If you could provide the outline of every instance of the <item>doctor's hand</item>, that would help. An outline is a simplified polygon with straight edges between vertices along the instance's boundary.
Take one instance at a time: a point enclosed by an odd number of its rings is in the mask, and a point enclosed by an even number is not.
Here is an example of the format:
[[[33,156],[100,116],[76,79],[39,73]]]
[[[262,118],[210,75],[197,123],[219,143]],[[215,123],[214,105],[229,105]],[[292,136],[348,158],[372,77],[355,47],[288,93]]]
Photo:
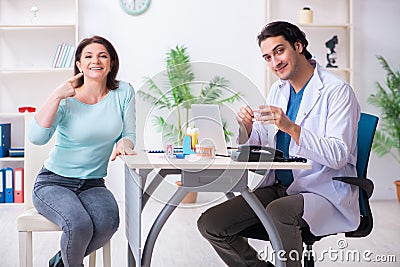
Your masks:
[[[74,83],[84,74],[82,73],[78,73],[78,74],[72,77],[62,84],[57,87],[53,93],[56,98],[61,100],[66,98],[75,96],[76,92],[75,93]]]
[[[124,155],[134,155],[138,154],[134,151],[133,147],[133,143],[129,140],[125,139],[121,139],[117,144],[114,149],[110,157],[110,160],[113,161],[115,160],[117,156]]]
[[[297,144],[299,144],[299,142],[301,127],[288,118],[285,113],[281,108],[274,106],[266,105],[262,105],[264,106],[259,106],[259,110],[256,111],[261,115],[256,117],[256,120],[261,122],[264,124],[273,124],[277,126],[280,130],[287,133],[294,139]]]
[[[245,130],[247,134],[247,137],[249,137],[252,129],[254,115],[253,110],[248,106],[244,106],[246,107],[241,107],[238,113],[237,114],[237,120],[239,124],[241,130]]]

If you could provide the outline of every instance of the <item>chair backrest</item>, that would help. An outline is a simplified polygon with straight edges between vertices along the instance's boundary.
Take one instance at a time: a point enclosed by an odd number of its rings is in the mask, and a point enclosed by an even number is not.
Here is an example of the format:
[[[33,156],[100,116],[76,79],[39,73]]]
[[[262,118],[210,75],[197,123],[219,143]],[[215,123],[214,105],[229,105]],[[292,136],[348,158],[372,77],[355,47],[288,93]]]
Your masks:
[[[358,132],[357,147],[358,151],[357,156],[357,163],[356,167],[357,171],[357,177],[366,177],[370,153],[378,121],[378,117],[365,113],[361,113],[360,119],[358,125]]]
[[[367,169],[372,145],[378,121],[378,117],[365,113],[361,113],[360,119],[358,125],[358,132],[357,147],[358,151],[357,156],[357,162],[356,166],[357,172],[357,176],[360,178],[366,178],[367,173]],[[363,196],[360,189],[360,210],[362,215],[366,216],[368,212],[366,211],[367,207],[365,205],[365,196]]]
[[[357,157],[357,176],[362,179],[366,178],[369,159],[373,141],[378,121],[378,117],[365,113],[361,113],[361,114],[358,126],[358,135],[357,146],[358,152]],[[347,237],[363,237],[368,235],[372,231],[373,225],[373,221],[372,214],[369,203],[369,197],[367,193],[360,189],[359,203],[360,209],[360,224],[358,228],[354,231],[348,232],[344,235]],[[372,194],[373,186],[372,181],[371,184],[372,187],[371,192]]]
[[[54,147],[55,140],[54,136],[48,143],[42,146],[38,146],[31,143],[28,138],[28,134],[30,123],[33,118],[34,114],[33,113],[29,113],[25,115],[25,134],[24,167],[24,206],[25,210],[33,208],[32,197],[32,191],[33,187],[36,177],[44,162],[47,158],[51,149]]]

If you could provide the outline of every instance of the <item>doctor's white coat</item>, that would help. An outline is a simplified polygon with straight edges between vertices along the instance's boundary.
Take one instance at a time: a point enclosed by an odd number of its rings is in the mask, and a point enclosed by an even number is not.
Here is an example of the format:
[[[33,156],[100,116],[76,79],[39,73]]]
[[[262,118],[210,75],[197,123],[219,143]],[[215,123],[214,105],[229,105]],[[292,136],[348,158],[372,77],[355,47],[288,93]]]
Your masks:
[[[289,155],[305,157],[312,166],[312,170],[293,170],[294,182],[286,189],[289,195],[301,193],[304,198],[304,211],[303,218],[309,224],[311,232],[315,235],[324,235],[355,230],[358,226],[360,220],[359,215],[358,188],[332,179],[337,176],[356,176],[357,138],[358,123],[360,115],[360,108],[352,88],[345,82],[337,78],[329,72],[321,68],[318,64],[311,60],[310,62],[315,66],[314,74],[305,89],[295,123],[301,126],[300,141],[298,146],[292,139],[289,148]],[[288,81],[280,80],[273,84],[267,99],[267,104],[280,107],[286,113],[290,92],[290,85]],[[275,139],[278,128],[273,125],[263,125],[255,122],[248,143],[267,145],[275,147]],[[275,174],[272,169],[266,176],[261,186],[268,186],[275,183]]]

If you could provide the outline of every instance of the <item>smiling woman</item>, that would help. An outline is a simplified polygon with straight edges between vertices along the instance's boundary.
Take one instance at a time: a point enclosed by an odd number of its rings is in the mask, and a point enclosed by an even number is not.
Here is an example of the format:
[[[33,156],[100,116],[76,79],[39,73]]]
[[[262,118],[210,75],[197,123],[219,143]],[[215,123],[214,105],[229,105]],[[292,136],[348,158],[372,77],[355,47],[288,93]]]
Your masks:
[[[83,266],[83,258],[107,243],[119,227],[119,215],[118,206],[112,193],[106,188],[104,178],[107,174],[108,162],[120,155],[132,155],[136,138],[135,113],[135,101],[133,88],[129,83],[115,80],[119,66],[118,54],[109,41],[99,36],[82,39],[76,50],[74,76],[59,86],[52,92],[43,106],[32,121],[28,136],[32,143],[39,145],[46,144],[56,132],[56,145],[37,176],[33,193],[33,203],[38,212],[64,229],[60,243],[61,250],[50,262],[50,266]]]

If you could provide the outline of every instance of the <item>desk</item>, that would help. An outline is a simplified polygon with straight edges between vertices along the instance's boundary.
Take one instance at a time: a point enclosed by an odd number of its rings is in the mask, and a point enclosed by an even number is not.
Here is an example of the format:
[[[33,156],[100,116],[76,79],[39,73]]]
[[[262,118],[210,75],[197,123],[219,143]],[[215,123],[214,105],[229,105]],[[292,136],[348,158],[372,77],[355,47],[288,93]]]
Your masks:
[[[157,238],[163,226],[176,207],[189,191],[204,192],[240,192],[245,200],[256,213],[269,235],[272,246],[277,251],[282,250],[282,243],[273,224],[266,214],[265,210],[261,203],[248,187],[248,170],[275,169],[310,169],[311,165],[306,163],[256,162],[236,162],[226,157],[217,157],[213,159],[170,159],[161,154],[147,153],[139,150],[137,156],[124,156],[125,170],[125,204],[126,226],[126,235],[128,242],[128,266],[150,266],[153,249]],[[141,213],[151,195],[162,180],[167,174],[181,174],[182,185],[177,190],[164,207],[154,222],[147,237],[142,252],[141,227]],[[144,187],[148,174],[155,169],[161,169],[145,191]],[[284,262],[277,261],[276,266],[285,266]]]

